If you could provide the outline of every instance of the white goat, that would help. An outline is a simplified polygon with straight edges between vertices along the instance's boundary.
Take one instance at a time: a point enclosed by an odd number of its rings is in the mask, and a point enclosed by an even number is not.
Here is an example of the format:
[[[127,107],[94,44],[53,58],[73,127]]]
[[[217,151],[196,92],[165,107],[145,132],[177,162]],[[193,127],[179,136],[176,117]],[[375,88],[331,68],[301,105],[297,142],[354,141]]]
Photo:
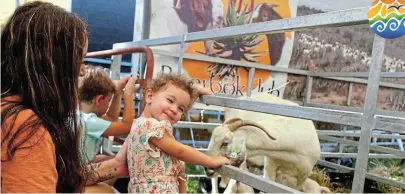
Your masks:
[[[311,189],[306,187],[307,178],[320,156],[320,147],[318,137],[314,125],[312,121],[288,117],[235,109],[225,108],[225,121],[224,125],[218,127],[213,131],[207,153],[214,156],[228,156],[235,137],[245,137],[247,159],[257,156],[265,156],[264,174],[266,178],[297,189],[305,189],[304,192]],[[274,96],[266,93],[254,93],[251,98],[257,101],[268,102],[276,104],[284,104],[294,106],[298,106],[297,104]],[[208,170],[206,175],[213,176],[212,172]]]
[[[221,175],[221,181],[219,186],[226,189],[223,194],[234,193],[254,193],[253,188],[237,181]],[[330,189],[326,187],[321,186],[315,181],[309,178],[306,178],[303,184],[297,189],[303,191],[306,193],[331,193]],[[256,174],[255,171],[259,168],[264,168],[264,157],[257,156],[250,158],[250,163],[249,161],[242,164],[239,168],[246,171]],[[290,184],[293,183],[296,181],[295,179],[291,180],[291,176],[286,175],[278,171],[276,175],[276,182],[286,185],[286,186],[295,187],[295,186]],[[218,189],[216,184],[217,182],[217,177],[212,177],[212,193],[218,193]]]

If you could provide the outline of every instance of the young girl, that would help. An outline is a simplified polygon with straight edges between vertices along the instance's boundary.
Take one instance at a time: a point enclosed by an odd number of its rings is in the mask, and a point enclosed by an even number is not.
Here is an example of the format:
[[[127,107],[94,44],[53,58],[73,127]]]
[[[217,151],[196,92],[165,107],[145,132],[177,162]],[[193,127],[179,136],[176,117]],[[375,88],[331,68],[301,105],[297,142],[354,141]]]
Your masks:
[[[178,122],[182,116],[192,104],[198,95],[208,93],[202,88],[192,87],[191,81],[184,77],[179,75],[161,74],[158,78],[151,81],[148,85],[144,93],[145,107],[140,118],[135,120],[128,138],[129,139],[127,156],[130,179],[128,188],[128,192],[133,193],[185,193],[185,183],[186,179],[184,165],[181,160],[192,164],[196,164],[211,168],[216,168],[225,164],[230,164],[230,161],[224,157],[210,157],[190,147],[177,142],[174,138],[172,125]]]

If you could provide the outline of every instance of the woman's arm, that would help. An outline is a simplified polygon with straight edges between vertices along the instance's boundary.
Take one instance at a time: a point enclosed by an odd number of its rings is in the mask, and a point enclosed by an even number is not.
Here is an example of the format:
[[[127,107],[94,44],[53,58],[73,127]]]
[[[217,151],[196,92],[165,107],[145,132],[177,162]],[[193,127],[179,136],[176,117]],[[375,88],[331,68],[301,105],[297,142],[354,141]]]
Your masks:
[[[87,178],[86,185],[91,185],[100,182],[108,180],[119,175],[118,172],[119,163],[114,158],[109,160],[98,163],[95,163],[88,166],[89,173]]]
[[[128,144],[128,138],[121,147],[119,151],[115,156],[115,157],[109,160],[93,164],[87,166],[89,171],[87,178],[86,185],[90,185],[107,180],[108,180],[114,177],[118,177],[127,176],[129,175],[128,170],[126,159]]]

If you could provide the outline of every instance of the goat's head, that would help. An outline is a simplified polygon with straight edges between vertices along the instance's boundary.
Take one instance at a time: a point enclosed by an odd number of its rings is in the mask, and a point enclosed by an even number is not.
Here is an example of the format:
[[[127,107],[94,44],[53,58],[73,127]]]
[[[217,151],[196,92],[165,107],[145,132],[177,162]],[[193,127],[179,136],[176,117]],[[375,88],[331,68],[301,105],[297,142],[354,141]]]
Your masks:
[[[243,120],[239,118],[234,118],[224,122],[224,124],[214,129],[212,133],[210,142],[208,148],[207,154],[211,156],[224,156],[230,158],[234,165],[240,164],[245,158],[245,154],[244,150],[246,149],[246,137],[242,136],[235,137],[235,133],[238,129],[242,130],[243,127],[248,126],[261,130],[265,132],[269,138],[275,140],[275,138],[265,130],[265,128],[259,124],[253,121],[247,120]],[[212,177],[215,174],[213,170],[206,169],[206,173],[208,177]],[[234,150],[241,150],[239,152]]]

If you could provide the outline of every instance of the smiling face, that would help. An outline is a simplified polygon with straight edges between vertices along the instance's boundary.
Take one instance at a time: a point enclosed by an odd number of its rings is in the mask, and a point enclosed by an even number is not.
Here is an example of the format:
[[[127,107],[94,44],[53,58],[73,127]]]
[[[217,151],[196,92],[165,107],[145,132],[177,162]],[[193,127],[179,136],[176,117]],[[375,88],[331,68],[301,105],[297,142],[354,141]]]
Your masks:
[[[148,117],[152,117],[158,120],[158,121],[165,120],[169,121],[172,125],[178,122],[185,111],[187,111],[187,108],[191,100],[190,94],[183,90],[169,83],[166,88],[160,90],[156,92],[154,92],[150,89],[146,91],[145,96],[145,100],[146,104],[144,113],[141,115]]]

